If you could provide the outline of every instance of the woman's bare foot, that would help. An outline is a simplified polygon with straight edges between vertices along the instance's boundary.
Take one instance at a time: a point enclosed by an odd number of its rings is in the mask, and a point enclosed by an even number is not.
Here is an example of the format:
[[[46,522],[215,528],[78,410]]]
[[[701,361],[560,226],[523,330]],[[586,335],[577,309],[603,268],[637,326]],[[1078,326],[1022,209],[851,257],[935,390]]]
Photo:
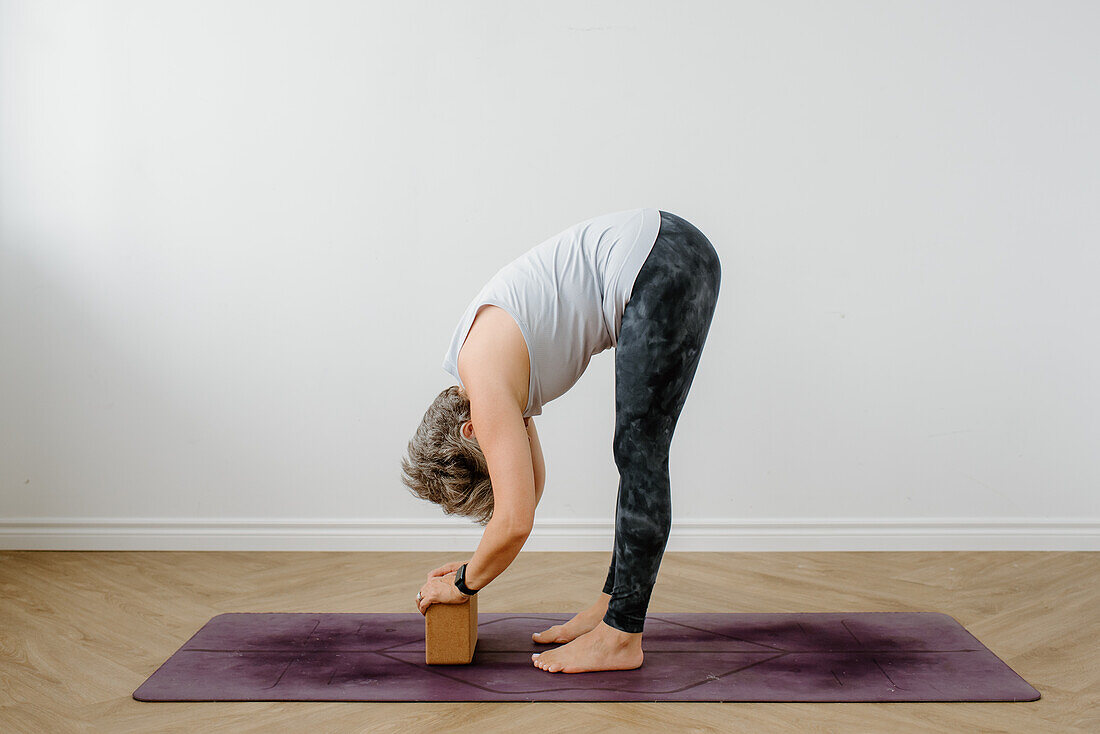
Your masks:
[[[532,653],[532,661],[535,666],[548,672],[576,673],[597,671],[634,669],[642,666],[643,654],[641,646],[642,633],[627,633],[612,627],[601,621],[596,627],[567,644],[541,653]]]
[[[545,631],[533,633],[532,637],[535,642],[543,644],[560,643],[567,643],[595,628],[603,618],[609,605],[610,595],[602,592],[599,600],[588,608],[578,613],[564,624],[552,626]]]

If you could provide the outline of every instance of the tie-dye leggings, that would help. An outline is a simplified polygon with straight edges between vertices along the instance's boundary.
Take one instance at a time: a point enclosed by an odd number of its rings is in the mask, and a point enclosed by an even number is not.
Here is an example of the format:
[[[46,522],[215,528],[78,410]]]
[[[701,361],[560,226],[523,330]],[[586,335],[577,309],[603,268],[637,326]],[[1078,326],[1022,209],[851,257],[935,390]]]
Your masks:
[[[615,397],[616,413],[613,451],[620,478],[615,519],[615,536],[613,557],[603,591],[612,595],[603,622],[624,632],[642,632],[649,602],[671,527],[671,491],[669,471],[669,452],[675,426],[693,380],[713,316],[720,287],[721,269],[719,258],[712,244],[697,228],[677,215],[662,211],[659,235],[637,276],[624,311],[615,356]]]

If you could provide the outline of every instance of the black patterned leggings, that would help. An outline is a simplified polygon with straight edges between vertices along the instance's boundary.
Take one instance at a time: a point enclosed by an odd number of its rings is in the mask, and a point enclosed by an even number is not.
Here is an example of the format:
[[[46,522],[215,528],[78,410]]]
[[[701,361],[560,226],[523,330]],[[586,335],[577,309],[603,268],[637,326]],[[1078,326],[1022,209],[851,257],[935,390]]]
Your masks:
[[[603,621],[616,629],[633,633],[642,632],[649,601],[670,531],[672,517],[669,454],[675,426],[693,380],[713,316],[720,287],[721,269],[718,254],[707,238],[688,221],[662,210],[659,235],[637,276],[624,311],[615,356],[615,405],[614,457],[620,476],[615,521],[615,536],[613,557],[603,591],[612,596]]]

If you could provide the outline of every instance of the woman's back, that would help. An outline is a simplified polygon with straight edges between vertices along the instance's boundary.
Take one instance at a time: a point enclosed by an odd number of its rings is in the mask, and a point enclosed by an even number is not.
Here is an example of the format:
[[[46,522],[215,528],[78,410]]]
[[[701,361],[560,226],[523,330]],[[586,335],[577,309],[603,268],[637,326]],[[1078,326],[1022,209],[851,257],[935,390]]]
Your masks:
[[[528,404],[523,417],[540,415],[544,404],[564,394],[581,377],[592,356],[618,344],[622,314],[636,276],[649,253],[660,229],[660,211],[652,207],[605,214],[580,222],[538,244],[497,271],[467,306],[454,332],[442,368],[461,382],[457,367],[458,354],[481,305],[496,305],[510,314],[519,327],[529,350],[531,369]]]

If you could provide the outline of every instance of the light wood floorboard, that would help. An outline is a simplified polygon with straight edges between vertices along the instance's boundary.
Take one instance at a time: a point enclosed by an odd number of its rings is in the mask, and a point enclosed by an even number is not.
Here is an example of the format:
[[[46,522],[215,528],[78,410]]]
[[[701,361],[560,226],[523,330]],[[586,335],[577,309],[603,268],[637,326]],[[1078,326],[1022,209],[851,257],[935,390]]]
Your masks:
[[[154,704],[133,701],[130,693],[210,617],[225,612],[415,612],[414,596],[429,569],[469,554],[444,553],[74,552],[0,552],[0,732],[205,732],[218,731],[403,732],[798,732],[1100,732],[1100,552],[962,552],[666,553],[650,607],[651,612],[939,611],[950,614],[1043,694],[1039,701],[1028,703],[244,703]],[[592,603],[602,586],[610,554],[525,552],[478,597],[482,612],[573,612]]]

